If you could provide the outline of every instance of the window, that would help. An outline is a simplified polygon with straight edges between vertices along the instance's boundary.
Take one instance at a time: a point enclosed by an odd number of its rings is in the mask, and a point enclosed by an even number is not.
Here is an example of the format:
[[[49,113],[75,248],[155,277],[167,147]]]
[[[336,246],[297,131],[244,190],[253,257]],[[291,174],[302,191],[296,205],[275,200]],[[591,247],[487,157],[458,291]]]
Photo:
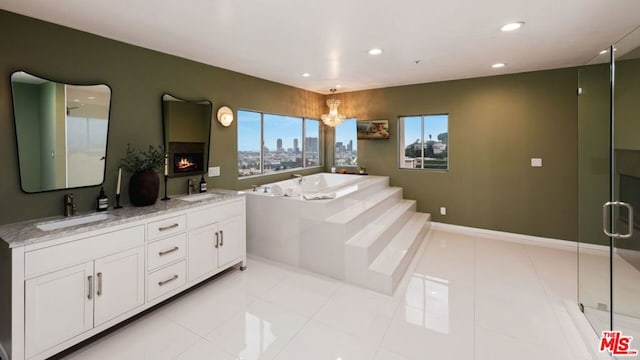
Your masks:
[[[354,117],[346,120],[340,125],[335,128],[334,164],[338,166],[353,166],[357,165],[357,143],[356,120]]]
[[[264,174],[286,170],[321,165],[320,130],[320,124],[318,120],[248,111],[238,110],[238,171],[239,177]]]
[[[438,115],[426,115],[402,117],[399,118],[400,144],[400,168],[415,169],[448,170],[448,114],[440,114]]]

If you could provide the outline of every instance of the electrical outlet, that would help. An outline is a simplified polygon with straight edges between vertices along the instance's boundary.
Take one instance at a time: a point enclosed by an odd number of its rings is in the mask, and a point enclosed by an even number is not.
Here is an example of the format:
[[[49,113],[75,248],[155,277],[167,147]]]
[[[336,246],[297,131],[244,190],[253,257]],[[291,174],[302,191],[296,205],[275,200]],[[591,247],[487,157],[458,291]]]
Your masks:
[[[534,167],[542,167],[542,158],[531,158],[531,166]]]
[[[446,207],[440,207],[440,215],[441,215],[445,216],[446,214]]]
[[[209,167],[208,170],[208,177],[215,177],[220,176],[220,167],[218,166],[214,167]]]

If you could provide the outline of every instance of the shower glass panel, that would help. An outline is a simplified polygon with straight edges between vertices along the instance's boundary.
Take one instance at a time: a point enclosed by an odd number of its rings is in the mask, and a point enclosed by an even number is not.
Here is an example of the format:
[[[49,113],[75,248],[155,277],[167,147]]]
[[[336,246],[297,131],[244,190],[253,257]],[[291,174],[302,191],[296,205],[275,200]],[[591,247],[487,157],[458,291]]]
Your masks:
[[[614,199],[627,205],[636,211],[629,211],[627,206],[620,206],[613,215],[614,229],[624,236],[613,238],[612,271],[613,329],[622,331],[624,335],[629,335],[634,337],[633,347],[638,349],[640,336],[640,134],[640,29],[635,30],[615,44],[614,60],[615,68],[615,81],[613,101],[614,117],[614,134],[613,149],[614,153],[613,190]]]
[[[640,253],[640,30],[636,29],[579,70],[578,125],[579,196],[578,263],[578,301],[587,319],[598,335],[604,330],[616,330],[640,340]],[[633,343],[632,348],[638,348],[638,343]]]
[[[608,52],[597,57],[587,65],[579,69],[578,112],[578,202],[578,301],[583,312],[594,329],[598,333],[610,329],[611,315],[610,240],[602,230],[602,205],[610,199],[611,146],[610,138],[611,134],[610,97],[611,91],[609,58]]]

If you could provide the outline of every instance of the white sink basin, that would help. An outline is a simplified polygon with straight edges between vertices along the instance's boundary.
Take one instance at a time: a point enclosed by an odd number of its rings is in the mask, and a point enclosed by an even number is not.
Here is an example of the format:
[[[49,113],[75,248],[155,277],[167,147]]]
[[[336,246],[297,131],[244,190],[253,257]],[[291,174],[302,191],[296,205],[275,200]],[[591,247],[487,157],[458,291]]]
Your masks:
[[[94,222],[101,221],[109,219],[113,217],[113,215],[108,213],[97,213],[89,215],[66,218],[61,220],[57,220],[48,222],[40,223],[36,225],[37,228],[44,231],[48,231],[60,229]]]
[[[216,198],[224,196],[225,195],[214,193],[198,193],[200,194],[189,195],[177,198],[186,201],[190,201],[190,202],[203,200],[208,199]]]

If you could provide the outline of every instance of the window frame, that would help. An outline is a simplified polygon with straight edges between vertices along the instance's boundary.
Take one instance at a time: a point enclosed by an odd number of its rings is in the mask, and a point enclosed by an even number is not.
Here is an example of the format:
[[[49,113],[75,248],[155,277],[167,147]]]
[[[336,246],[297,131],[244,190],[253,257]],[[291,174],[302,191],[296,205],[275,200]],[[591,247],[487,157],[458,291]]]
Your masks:
[[[451,167],[451,160],[450,162],[451,155],[449,150],[450,134],[450,113],[428,113],[413,115],[401,115],[397,117],[398,143],[398,163],[397,165],[399,170],[417,171],[440,172],[449,172]],[[424,161],[421,168],[417,168],[401,167],[405,159],[405,152],[406,146],[405,141],[405,131],[404,127],[405,123],[404,118],[420,117],[421,121],[421,135],[420,139],[422,143],[424,143],[425,129],[425,117],[430,117],[432,116],[447,116],[447,165],[446,169],[424,168]],[[424,153],[425,149],[423,146],[421,150],[422,157],[424,160]]]
[[[236,144],[236,163],[238,178],[240,180],[259,177],[298,171],[307,169],[322,168],[324,165],[323,137],[322,124],[321,120],[310,117],[299,116],[295,115],[289,115],[238,108],[236,113],[243,112],[248,112],[260,115],[259,123],[260,145],[259,174],[240,176],[240,170],[238,166],[238,153],[242,150],[238,149],[239,143]],[[302,120],[302,138],[300,139],[301,145],[300,145],[302,160],[302,167],[298,167],[284,170],[265,173],[265,155],[264,148],[265,144],[264,119],[265,115],[277,116],[281,117],[296,118]],[[312,166],[305,166],[306,162],[306,140],[305,142],[307,124],[307,120],[318,121],[318,156],[319,164]],[[236,141],[237,141],[239,133],[236,133]],[[240,121],[238,114],[237,121]]]

